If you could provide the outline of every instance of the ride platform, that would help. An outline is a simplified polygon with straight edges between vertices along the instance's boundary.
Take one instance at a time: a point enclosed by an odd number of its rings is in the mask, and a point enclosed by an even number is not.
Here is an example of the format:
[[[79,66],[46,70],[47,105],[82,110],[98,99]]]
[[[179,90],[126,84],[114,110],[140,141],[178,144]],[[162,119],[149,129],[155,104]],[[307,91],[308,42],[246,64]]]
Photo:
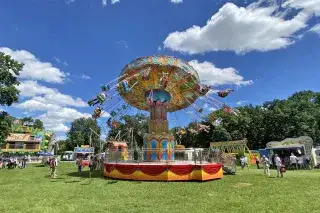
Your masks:
[[[168,163],[164,162],[160,162],[126,163],[121,163],[109,162],[104,164],[104,176],[110,178],[116,179],[146,181],[205,181],[217,179],[221,179],[223,177],[223,173],[222,164],[214,163],[206,163],[202,162],[202,164],[191,164],[187,161],[185,162],[172,162]]]

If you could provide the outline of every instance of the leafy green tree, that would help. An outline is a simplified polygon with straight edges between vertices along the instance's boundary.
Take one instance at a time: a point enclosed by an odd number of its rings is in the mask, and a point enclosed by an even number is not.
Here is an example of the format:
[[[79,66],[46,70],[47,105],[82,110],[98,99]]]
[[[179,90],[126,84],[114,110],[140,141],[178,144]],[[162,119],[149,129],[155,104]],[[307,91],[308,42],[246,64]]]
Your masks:
[[[212,135],[212,141],[215,142],[223,141],[227,141],[231,140],[231,136],[230,134],[225,128],[221,127],[217,127],[213,130]]]
[[[121,131],[121,140],[128,141],[126,142],[131,142],[132,140],[132,136],[130,133],[130,129],[133,128],[133,135],[134,139],[139,147],[143,147],[143,137],[148,131],[148,118],[143,114],[137,114],[135,115],[125,115],[121,117],[120,122],[118,128],[112,129],[109,131],[108,135],[108,139],[115,138],[119,131]]]
[[[0,147],[4,144],[5,140],[11,131],[11,127],[13,119],[12,117],[8,116],[6,112],[1,112],[0,115]]]
[[[20,84],[19,83],[17,76],[18,76],[24,65],[12,59],[9,55],[5,55],[4,53],[0,52],[0,105],[6,105],[10,106],[13,103],[18,101],[19,94],[19,90],[15,87]]]
[[[12,59],[9,55],[5,55],[4,53],[0,52],[0,105],[6,105],[10,106],[13,103],[18,101],[19,92],[16,87],[19,83],[17,77],[22,69],[24,65]],[[6,112],[1,112],[0,117],[0,145],[2,145],[10,132],[11,129],[12,119]]]
[[[92,144],[97,152],[100,148],[100,138],[101,130],[99,126],[96,121],[91,118],[81,118],[74,120],[71,125],[71,127],[68,133],[67,134],[66,146],[68,150],[73,150],[74,148],[75,147],[83,145],[89,145],[90,143],[90,134],[91,136],[91,140]],[[90,128],[95,132],[99,135],[92,133],[91,132]]]
[[[243,139],[243,137],[242,133],[238,130],[233,130],[235,131],[232,131],[230,135],[231,135],[231,139],[234,140],[239,140]]]
[[[44,129],[44,127],[43,123],[40,119],[36,119],[35,118],[33,127],[36,128],[40,129]]]
[[[32,123],[32,126],[33,128],[44,129],[43,122],[39,119],[34,119],[31,117],[25,117],[21,119],[22,124],[28,123]]]

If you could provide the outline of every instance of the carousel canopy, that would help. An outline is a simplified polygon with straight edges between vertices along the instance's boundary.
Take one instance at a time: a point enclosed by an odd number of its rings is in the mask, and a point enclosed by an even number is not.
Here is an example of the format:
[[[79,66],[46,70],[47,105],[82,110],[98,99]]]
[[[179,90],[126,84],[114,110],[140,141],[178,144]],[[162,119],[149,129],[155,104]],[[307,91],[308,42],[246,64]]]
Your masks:
[[[184,61],[171,56],[151,56],[147,57],[142,57],[135,60],[125,66],[120,75],[118,91],[126,102],[141,110],[148,110],[148,104],[146,100],[146,94],[148,94],[154,90],[164,90],[172,97],[169,103],[168,110],[170,112],[176,111],[187,107],[194,103],[199,96],[200,82],[198,74],[194,69],[194,68]],[[158,98],[164,98],[169,99],[162,92]],[[165,83],[167,79],[167,86]]]

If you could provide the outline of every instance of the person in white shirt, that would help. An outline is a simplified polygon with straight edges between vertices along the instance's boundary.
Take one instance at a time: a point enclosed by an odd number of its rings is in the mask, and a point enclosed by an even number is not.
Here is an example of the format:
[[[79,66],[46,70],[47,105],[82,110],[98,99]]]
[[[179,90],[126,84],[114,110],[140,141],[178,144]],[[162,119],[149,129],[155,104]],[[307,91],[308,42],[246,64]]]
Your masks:
[[[261,161],[263,165],[264,169],[264,174],[270,176],[270,172],[269,168],[270,166],[270,162],[268,158],[264,155],[263,154]]]
[[[298,158],[293,154],[295,153],[291,153],[290,160],[290,168],[293,169],[291,168],[295,169],[293,170],[298,169],[297,166],[297,162]]]
[[[246,156],[242,156],[240,159],[240,161],[242,169],[246,166],[249,168],[248,164],[248,160]]]
[[[280,157],[279,157],[277,153],[275,156],[275,162],[277,169],[277,178],[281,177],[282,178],[283,178],[283,174],[281,170],[282,164]]]
[[[305,169],[304,164],[304,160],[303,156],[300,156],[298,159],[299,170],[300,169]]]

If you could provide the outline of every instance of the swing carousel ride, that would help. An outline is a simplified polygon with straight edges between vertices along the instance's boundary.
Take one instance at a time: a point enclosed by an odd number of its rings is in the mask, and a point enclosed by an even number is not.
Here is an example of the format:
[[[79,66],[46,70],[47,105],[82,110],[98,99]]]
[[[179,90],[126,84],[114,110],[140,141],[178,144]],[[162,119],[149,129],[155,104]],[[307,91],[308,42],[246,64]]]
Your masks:
[[[148,121],[148,133],[144,135],[143,155],[142,162],[137,163],[132,159],[125,158],[118,162],[109,161],[105,163],[104,175],[108,177],[119,179],[171,181],[178,180],[207,180],[218,179],[223,176],[222,165],[217,163],[201,162],[202,163],[175,161],[174,149],[175,145],[174,135],[169,132],[169,119],[167,115],[183,110],[194,121],[192,127],[188,129],[191,133],[197,133],[203,131],[209,131],[210,126],[203,125],[197,122],[197,119],[204,119],[204,114],[208,109],[208,105],[217,108],[221,108],[228,113],[238,114],[237,111],[217,100],[212,96],[215,94],[222,98],[228,96],[233,90],[227,89],[216,92],[212,92],[211,86],[207,85],[201,85],[198,73],[186,61],[169,56],[150,56],[136,59],[124,67],[118,78],[101,86],[101,92],[93,99],[88,102],[90,106],[96,106],[93,117],[95,119],[106,117],[106,124],[109,129],[116,129],[119,124],[119,120],[122,115],[129,114],[132,110],[149,112],[150,118]],[[221,124],[221,119],[216,119],[212,116],[206,119],[215,125]],[[103,115],[110,111],[110,117]],[[186,130],[182,129],[180,134],[184,134]],[[203,104],[199,105],[198,100]]]

